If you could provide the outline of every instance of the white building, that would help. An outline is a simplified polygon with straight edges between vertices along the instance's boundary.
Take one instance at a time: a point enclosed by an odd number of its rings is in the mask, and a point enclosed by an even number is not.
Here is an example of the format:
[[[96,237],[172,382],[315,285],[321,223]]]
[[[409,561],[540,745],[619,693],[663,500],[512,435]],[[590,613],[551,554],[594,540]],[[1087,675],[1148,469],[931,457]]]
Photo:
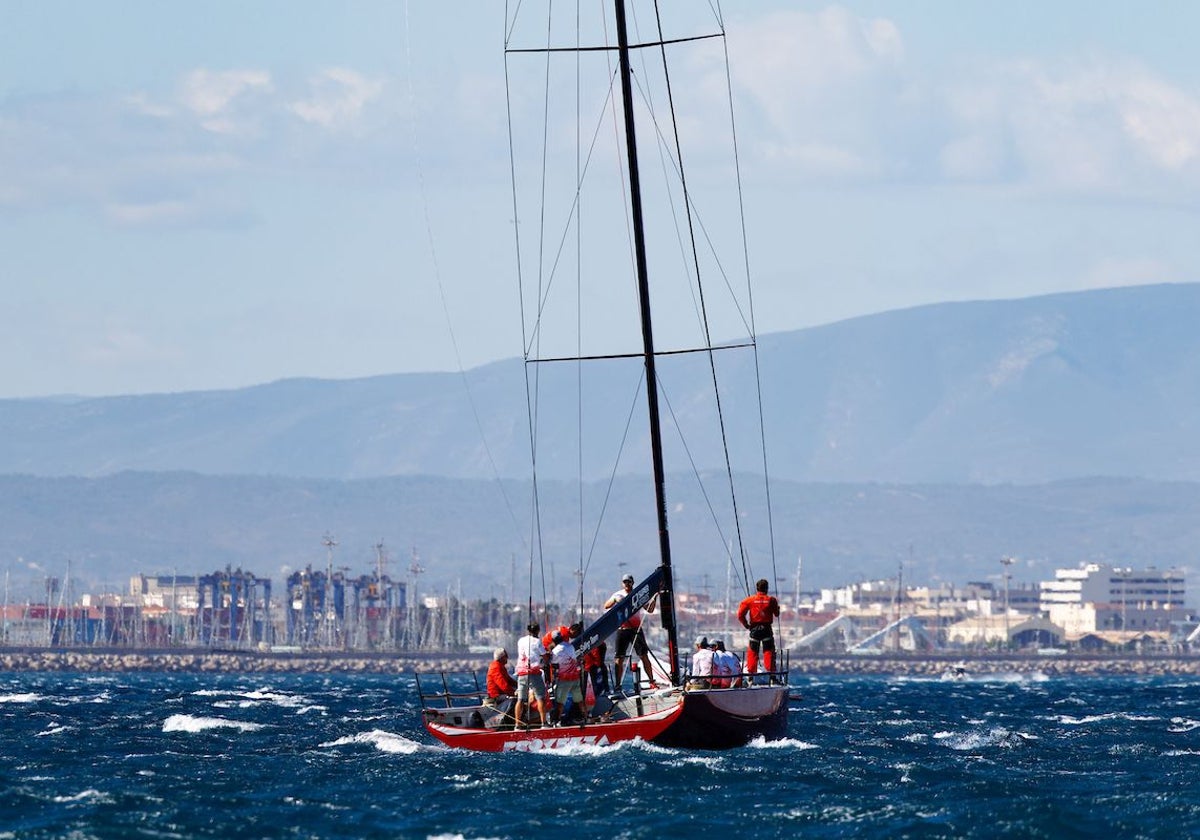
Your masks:
[[[198,578],[193,575],[144,575],[138,574],[130,579],[129,591],[134,603],[143,606],[152,606],[173,609],[198,609]]]
[[[1057,569],[1055,580],[1041,583],[1041,608],[1053,623],[1061,626],[1071,636],[1100,631],[1166,630],[1172,620],[1180,620],[1188,616],[1184,604],[1186,592],[1184,574],[1179,570],[1116,568],[1092,563],[1082,565],[1077,569]]]

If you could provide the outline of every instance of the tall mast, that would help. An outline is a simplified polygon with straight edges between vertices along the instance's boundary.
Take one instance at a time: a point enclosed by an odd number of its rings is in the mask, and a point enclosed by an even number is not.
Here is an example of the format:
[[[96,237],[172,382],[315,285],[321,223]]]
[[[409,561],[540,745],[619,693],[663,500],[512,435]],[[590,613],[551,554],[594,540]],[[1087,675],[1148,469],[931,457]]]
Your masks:
[[[631,209],[646,379],[647,401],[661,563],[663,571],[661,602],[662,621],[668,635],[668,652],[672,684],[680,684],[678,644],[674,607],[670,543],[668,529],[661,431],[647,264],[633,103],[632,76],[624,0],[614,0],[626,141],[627,162],[630,182]]]

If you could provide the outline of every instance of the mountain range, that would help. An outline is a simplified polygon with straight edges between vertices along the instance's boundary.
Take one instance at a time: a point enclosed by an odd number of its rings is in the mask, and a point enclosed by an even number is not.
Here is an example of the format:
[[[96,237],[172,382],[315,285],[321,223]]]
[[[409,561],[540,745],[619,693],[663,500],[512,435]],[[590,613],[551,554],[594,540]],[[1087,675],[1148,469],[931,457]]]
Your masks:
[[[1101,475],[1196,481],[1200,473],[1200,283],[1123,288],[1004,301],[938,304],[862,317],[816,328],[766,335],[758,340],[767,448],[773,475],[797,481],[845,482],[1034,483]],[[237,390],[107,397],[0,400],[0,474],[101,477],[125,470],[352,479],[392,476],[438,476],[469,479],[530,476],[523,364],[509,359],[460,373],[400,374],[353,380],[292,379]],[[724,366],[728,404],[757,404],[750,355],[743,354]],[[596,405],[630,405],[629,381],[615,365],[594,375],[588,386]],[[711,383],[693,366],[664,384],[673,406],[698,406]],[[575,416],[574,396],[570,389],[544,386],[541,416]],[[575,459],[540,456],[539,475],[565,479],[578,475]],[[718,468],[719,446],[703,438],[691,448],[702,469]],[[757,416],[728,427],[732,439],[757,439]],[[584,480],[608,476],[611,459],[597,457],[584,463]],[[637,470],[645,460],[631,455],[621,462]],[[570,378],[574,373],[557,368],[544,377]],[[549,440],[546,452],[569,451]]]
[[[995,576],[1000,555],[1027,557],[1034,580],[1056,567],[1096,558],[1132,565],[1187,565],[1195,551],[1200,455],[1200,284],[1109,289],[1014,300],[930,305],[759,338],[757,377],[750,352],[722,356],[723,405],[734,407],[723,433],[730,440],[757,440],[757,409],[761,404],[773,490],[779,574],[786,579],[801,555],[811,582],[892,575],[905,557],[925,566],[925,577]],[[343,381],[295,379],[236,390],[88,398],[65,396],[0,401],[0,547],[21,574],[61,573],[66,560],[93,580],[186,566],[192,573],[232,563],[263,573],[327,561],[319,537],[332,530],[366,570],[375,541],[417,548],[443,585],[454,579],[502,593],[529,548],[529,439],[523,361],[505,360],[460,373],[401,374]],[[608,576],[622,563],[653,563],[654,536],[641,471],[644,434],[632,429],[614,469],[612,451],[567,456],[578,424],[540,422],[539,480],[566,504],[581,471],[588,498],[603,498],[628,526],[606,530],[586,552]],[[637,362],[626,360],[588,374],[589,401],[581,413],[569,366],[540,369],[538,418],[629,414],[637,394]],[[705,365],[666,365],[661,387],[673,419],[711,421],[711,409],[698,395],[711,387]],[[689,518],[707,502],[683,487],[670,516],[680,551],[703,553]],[[709,421],[685,453],[695,471],[717,470],[722,438]],[[547,539],[553,555],[578,558],[580,536],[563,531]],[[715,580],[725,580],[726,562],[719,558],[705,562]],[[760,564],[771,548],[759,540],[750,551]],[[752,456],[738,470],[760,471]]]

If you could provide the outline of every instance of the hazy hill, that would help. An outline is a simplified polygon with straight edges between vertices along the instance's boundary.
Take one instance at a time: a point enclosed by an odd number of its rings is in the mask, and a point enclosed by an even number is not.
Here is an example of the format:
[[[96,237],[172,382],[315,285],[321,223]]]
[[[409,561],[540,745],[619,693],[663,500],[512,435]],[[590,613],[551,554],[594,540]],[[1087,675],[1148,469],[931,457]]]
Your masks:
[[[1200,300],[1200,284],[1137,287],[1001,301],[934,305],[864,317],[822,327],[761,337],[760,348],[771,469],[776,477],[805,481],[970,482],[1043,482],[1093,475],[1122,475],[1164,480],[1200,480]],[[238,390],[70,400],[61,398],[0,400],[0,474],[103,476],[126,470],[336,478],[436,475],[455,478],[525,478],[529,471],[522,364],[512,359],[465,373],[398,375],[346,381],[292,380]],[[703,373],[666,364],[663,379],[672,407],[682,415],[705,413],[697,397],[708,385]],[[612,365],[587,374],[594,405],[626,408],[635,394],[620,365]],[[542,437],[551,444],[539,467],[543,476],[572,476],[576,462],[565,454],[573,428],[547,426]],[[722,359],[727,405],[755,404],[746,354]],[[575,375],[566,369],[546,368],[542,417],[574,417],[571,390],[548,387]],[[611,468],[611,456],[594,453],[583,463],[587,477],[602,478]],[[702,468],[712,467],[717,438],[709,436],[691,447]],[[731,438],[747,440],[749,414],[732,420]],[[641,458],[626,456],[621,469],[640,467]],[[644,444],[635,432],[632,450]]]
[[[405,578],[414,546],[426,571],[419,584],[424,593],[460,585],[465,595],[525,598],[528,593],[529,484],[420,478],[389,478],[348,481],[270,477],[215,477],[181,473],[125,473],[97,479],[0,476],[0,570],[7,573],[14,603],[41,596],[44,577],[67,575],[123,591],[132,572],[199,574],[233,565],[272,578],[280,588],[287,569],[327,565],[322,536],[329,531],[338,541],[333,562],[358,576],[374,568],[374,545],[383,540],[392,559],[390,574]],[[776,569],[771,568],[767,528],[754,498],[744,521],[752,575],[776,576],[789,589],[800,556],[805,588],[892,577],[903,561],[906,582],[996,580],[1003,556],[1019,557],[1013,581],[1030,582],[1052,577],[1054,568],[1089,560],[1121,564],[1189,567],[1200,539],[1200,484],[1093,479],[1034,486],[988,486],[778,483],[774,486]],[[646,573],[657,563],[655,525],[644,482],[623,479],[614,490],[587,569],[587,592],[609,594],[622,568]],[[715,548],[706,505],[684,481],[670,514],[679,586],[723,595],[729,562]],[[547,525],[544,535],[547,594],[571,593],[580,552],[577,529]],[[574,490],[551,482],[542,487],[547,523],[573,521]],[[607,488],[595,485],[585,488],[592,510]]]

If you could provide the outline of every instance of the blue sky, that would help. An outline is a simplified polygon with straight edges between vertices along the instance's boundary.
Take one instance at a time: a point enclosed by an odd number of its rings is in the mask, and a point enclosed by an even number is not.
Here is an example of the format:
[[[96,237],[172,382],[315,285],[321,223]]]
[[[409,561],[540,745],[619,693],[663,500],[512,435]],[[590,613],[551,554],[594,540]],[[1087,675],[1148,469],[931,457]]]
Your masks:
[[[0,397],[135,393],[239,387],[292,376],[347,377],[468,367],[520,354],[504,110],[503,7],[499,2],[31,2],[0,0]],[[1200,178],[1200,68],[1191,34],[1200,31],[1200,5],[1183,2],[859,2],[851,4],[725,2],[759,332],[778,331],[934,301],[1011,297],[1109,286],[1200,280],[1200,238],[1195,235]]]

